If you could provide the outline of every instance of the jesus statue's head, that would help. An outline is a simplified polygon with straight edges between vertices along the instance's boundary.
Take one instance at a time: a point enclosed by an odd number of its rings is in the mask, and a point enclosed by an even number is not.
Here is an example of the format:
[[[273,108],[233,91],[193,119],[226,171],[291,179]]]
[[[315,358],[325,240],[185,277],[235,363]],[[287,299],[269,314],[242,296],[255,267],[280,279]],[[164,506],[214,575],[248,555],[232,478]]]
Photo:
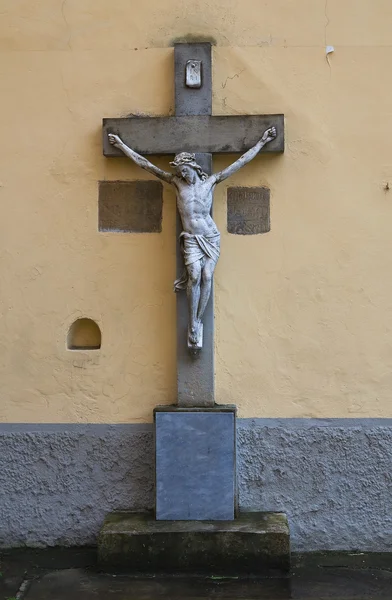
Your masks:
[[[207,175],[196,161],[195,154],[186,152],[183,152],[175,155],[174,161],[169,164],[174,167],[175,167],[177,175],[183,179],[189,184],[194,183],[197,176],[203,181],[207,178]]]

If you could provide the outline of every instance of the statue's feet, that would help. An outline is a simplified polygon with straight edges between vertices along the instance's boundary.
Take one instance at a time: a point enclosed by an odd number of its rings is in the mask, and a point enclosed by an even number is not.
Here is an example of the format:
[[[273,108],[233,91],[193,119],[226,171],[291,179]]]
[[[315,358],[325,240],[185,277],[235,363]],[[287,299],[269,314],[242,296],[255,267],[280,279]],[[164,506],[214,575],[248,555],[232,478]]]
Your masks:
[[[193,353],[197,353],[198,351],[202,349],[203,341],[203,327],[202,322],[198,321],[189,328],[188,333],[188,346],[189,350]]]
[[[190,345],[197,345],[198,340],[199,336],[199,325],[195,325],[190,329],[189,336],[189,341]]]

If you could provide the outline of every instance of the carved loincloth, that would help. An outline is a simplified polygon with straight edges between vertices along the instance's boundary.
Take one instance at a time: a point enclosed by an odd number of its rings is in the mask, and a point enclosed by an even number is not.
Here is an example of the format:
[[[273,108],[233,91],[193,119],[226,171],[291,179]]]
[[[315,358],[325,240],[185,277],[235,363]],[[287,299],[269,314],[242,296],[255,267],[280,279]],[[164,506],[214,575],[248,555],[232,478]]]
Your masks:
[[[184,232],[182,232],[180,236],[180,244],[184,259],[185,268],[181,277],[174,282],[174,290],[175,292],[186,289],[188,280],[187,266],[199,261],[204,261],[205,258],[211,258],[215,263],[218,261],[220,253],[220,234],[200,235],[195,235]]]

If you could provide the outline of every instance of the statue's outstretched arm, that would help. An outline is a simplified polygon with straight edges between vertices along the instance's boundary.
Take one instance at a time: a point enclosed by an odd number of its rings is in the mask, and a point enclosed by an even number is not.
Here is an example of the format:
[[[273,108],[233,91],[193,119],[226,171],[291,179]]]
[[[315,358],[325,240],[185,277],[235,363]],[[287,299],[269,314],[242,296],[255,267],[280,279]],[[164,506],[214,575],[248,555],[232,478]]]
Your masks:
[[[276,138],[277,133],[275,126],[265,131],[262,137],[257,144],[245,153],[237,160],[226,168],[219,172],[212,175],[211,178],[217,183],[221,182],[231,176],[257,156],[257,155],[264,146],[271,141]]]
[[[118,148],[128,157],[139,166],[144,169],[151,173],[160,179],[168,183],[172,183],[174,175],[163,170],[159,168],[154,165],[144,157],[140,155],[136,152],[130,148],[122,141],[120,137],[114,134],[108,134],[109,142],[113,145]]]

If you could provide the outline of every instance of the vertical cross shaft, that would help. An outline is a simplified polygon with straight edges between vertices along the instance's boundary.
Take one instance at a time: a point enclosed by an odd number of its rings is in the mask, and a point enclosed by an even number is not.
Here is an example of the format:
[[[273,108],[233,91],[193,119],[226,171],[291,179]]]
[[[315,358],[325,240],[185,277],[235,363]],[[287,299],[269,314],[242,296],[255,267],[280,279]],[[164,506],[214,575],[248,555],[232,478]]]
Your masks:
[[[210,407],[214,405],[214,315],[213,286],[212,284],[211,295],[203,317],[203,349],[196,355],[191,355],[187,345],[188,313],[187,297],[185,292],[177,292],[177,373],[178,407]],[[206,115],[212,115],[212,72],[211,45],[207,43],[176,44],[174,53],[175,63],[175,116]],[[191,60],[201,60],[201,87],[195,88],[186,86],[186,63]],[[177,277],[181,275],[184,266],[182,253],[178,239],[182,229],[180,217],[177,210],[177,249],[176,253]],[[212,164],[212,155],[208,153],[198,153],[197,161],[206,173],[211,174]]]

